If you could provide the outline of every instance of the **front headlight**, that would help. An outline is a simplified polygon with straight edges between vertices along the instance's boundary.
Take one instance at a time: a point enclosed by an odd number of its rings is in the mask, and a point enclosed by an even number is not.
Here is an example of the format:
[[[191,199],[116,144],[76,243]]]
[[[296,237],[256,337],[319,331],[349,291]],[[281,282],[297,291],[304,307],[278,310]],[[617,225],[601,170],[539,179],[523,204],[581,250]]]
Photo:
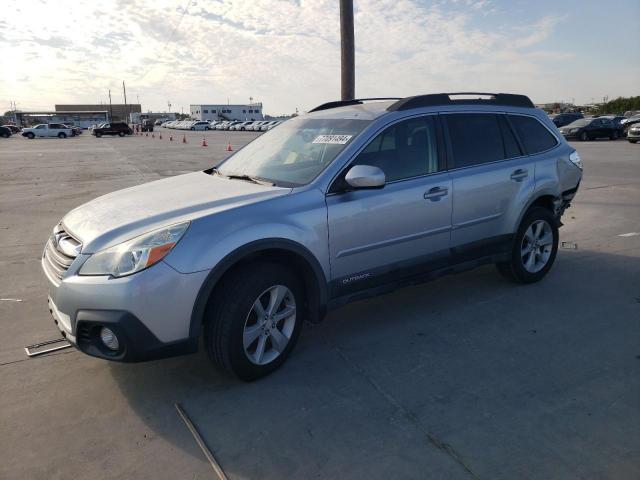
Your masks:
[[[109,275],[115,277],[120,277],[136,273],[153,265],[161,260],[174,248],[189,226],[189,222],[184,222],[152,231],[94,254],[83,264],[79,272],[80,275]]]

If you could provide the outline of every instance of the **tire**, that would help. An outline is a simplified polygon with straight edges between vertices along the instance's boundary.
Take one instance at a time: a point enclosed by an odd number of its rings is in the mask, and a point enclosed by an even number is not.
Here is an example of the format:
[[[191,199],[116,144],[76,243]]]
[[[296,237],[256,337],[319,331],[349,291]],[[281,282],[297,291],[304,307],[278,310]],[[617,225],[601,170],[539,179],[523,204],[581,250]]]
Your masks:
[[[546,275],[553,265],[557,253],[559,237],[557,220],[547,208],[533,206],[525,215],[514,237],[510,261],[496,264],[499,272],[508,279],[518,283],[531,283],[539,281]],[[532,240],[536,242],[534,248],[530,247]],[[523,253],[528,249],[532,253]],[[543,244],[540,240],[550,242]]]
[[[64,132],[61,132],[58,134],[58,138],[63,139],[67,137],[67,136]]]
[[[191,131],[195,131],[195,127],[191,127],[190,129]]]
[[[32,139],[31,140],[35,138],[35,136],[32,132],[28,132],[30,133],[26,133],[28,134],[26,135],[28,139]]]
[[[637,140],[628,140],[629,142],[633,144],[637,143]]]
[[[123,131],[121,131],[117,134],[121,137],[124,137],[125,136],[125,132]]]
[[[2,136],[4,138],[10,138],[10,134],[6,133],[3,133]]]
[[[206,128],[203,130],[208,131],[211,129],[209,127],[204,127]]]
[[[205,314],[204,335],[204,343],[208,356],[214,363],[245,381],[252,381],[267,375],[279,368],[294,348],[302,327],[304,298],[300,281],[292,271],[279,264],[262,262],[248,264],[231,272],[212,296]],[[256,306],[259,300],[262,312],[268,312],[269,302],[278,297],[278,292],[285,293],[282,302],[272,311],[285,315],[288,309],[289,315],[268,325],[269,320],[262,317],[265,323],[261,323]],[[276,348],[275,338],[280,338],[280,347]],[[262,343],[262,356],[258,351]],[[290,310],[293,305],[292,317]],[[245,344],[246,337],[249,341]]]
[[[582,132],[579,136],[579,140],[582,141],[588,141],[590,139],[588,134],[586,132]]]
[[[102,136],[102,133],[98,132],[96,132],[95,135],[98,139],[99,138]]]

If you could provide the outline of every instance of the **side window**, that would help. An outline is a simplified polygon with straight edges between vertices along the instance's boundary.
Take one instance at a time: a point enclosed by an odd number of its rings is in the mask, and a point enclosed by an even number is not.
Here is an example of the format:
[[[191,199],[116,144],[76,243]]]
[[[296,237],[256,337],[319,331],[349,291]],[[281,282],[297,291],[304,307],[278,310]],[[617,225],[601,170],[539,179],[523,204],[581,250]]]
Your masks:
[[[502,135],[498,121],[498,115],[492,114],[470,113],[468,114],[451,114],[445,115],[453,154],[453,160],[454,168],[466,167],[504,159],[505,155]]]
[[[536,119],[532,117],[517,115],[508,115],[509,119],[528,154],[533,154],[548,150],[553,147],[558,143],[556,138]]]
[[[387,182],[405,179],[436,172],[438,172],[437,138],[435,121],[433,115],[402,121],[386,129],[375,137],[350,165],[367,165],[376,166],[383,170]]]
[[[521,150],[514,134],[511,128],[506,119],[503,115],[499,115],[499,120],[500,126],[502,133],[504,146],[505,156],[506,159],[518,157],[522,155]]]

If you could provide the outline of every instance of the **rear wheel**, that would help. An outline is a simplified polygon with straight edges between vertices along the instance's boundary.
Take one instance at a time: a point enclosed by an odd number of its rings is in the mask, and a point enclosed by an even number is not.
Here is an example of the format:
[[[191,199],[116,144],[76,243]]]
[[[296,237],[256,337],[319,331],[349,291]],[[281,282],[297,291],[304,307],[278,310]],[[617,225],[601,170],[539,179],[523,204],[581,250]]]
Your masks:
[[[99,138],[102,136],[102,133],[98,132],[96,132],[95,135],[98,139]]]
[[[9,138],[10,136],[10,134],[5,132],[3,134],[2,132],[2,137],[5,138]]]
[[[540,207],[532,207],[527,213],[522,221],[514,239],[510,261],[496,264],[499,272],[509,279],[519,283],[531,283],[541,280],[552,267],[557,253],[559,235],[556,219],[547,208]]]
[[[582,132],[579,136],[579,138],[581,141],[585,141],[589,140],[589,137],[587,133],[586,132]]]
[[[117,134],[121,137],[124,137],[125,136],[125,132],[123,131],[121,131]]]
[[[61,132],[57,135],[59,136],[57,137],[62,139],[67,137],[67,135],[63,132]]]
[[[637,140],[629,140],[629,142],[633,144],[637,143]]]
[[[299,287],[300,282],[293,272],[281,265],[272,263],[258,263],[247,265],[231,272],[214,294],[207,309],[204,330],[204,341],[207,352],[212,361],[226,370],[232,372],[242,380],[251,381],[267,375],[277,369],[286,359],[296,344],[303,321],[302,315],[303,293]]]

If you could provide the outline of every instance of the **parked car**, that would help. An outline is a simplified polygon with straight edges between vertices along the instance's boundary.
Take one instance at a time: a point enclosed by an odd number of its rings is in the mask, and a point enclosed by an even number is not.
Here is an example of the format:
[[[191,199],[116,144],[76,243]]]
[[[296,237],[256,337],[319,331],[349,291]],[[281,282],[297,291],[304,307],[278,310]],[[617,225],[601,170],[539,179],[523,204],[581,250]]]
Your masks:
[[[64,124],[64,126],[72,130],[72,136],[82,135],[82,130],[81,128],[74,125],[72,125]]]
[[[200,131],[204,130],[206,131],[211,130],[211,126],[209,122],[205,121],[197,121],[191,124],[190,123],[189,129],[193,131],[197,131],[196,130]]]
[[[0,137],[4,138],[8,138],[11,137],[12,133],[13,133],[11,129],[6,126],[0,126]]]
[[[550,117],[555,125],[559,128],[568,125],[573,122],[579,119],[584,118],[583,114],[579,113],[561,113],[559,114],[551,115]]]
[[[623,130],[623,134],[627,135],[629,130],[632,126],[637,124],[640,123],[640,115],[637,115],[626,118],[620,122],[620,124]]]
[[[113,123],[108,123],[104,124],[97,128],[92,131],[92,134],[99,138],[104,135],[117,135],[123,137],[126,135],[132,135],[133,131],[126,123],[121,123],[115,122]]]
[[[565,138],[575,138],[583,141],[592,140],[598,138],[608,138],[612,140],[619,138],[619,133],[618,128],[609,118],[586,118],[580,119],[566,126],[560,128],[560,131]]]
[[[267,127],[267,131],[272,129],[283,123],[283,121],[275,121],[275,122]]]
[[[636,123],[631,126],[627,132],[627,140],[631,143],[637,143],[640,138],[640,123]]]
[[[243,122],[239,122],[234,125],[230,127],[230,130],[243,131],[247,130],[254,122],[252,121],[245,121]]]
[[[581,157],[562,137],[548,117],[523,95],[495,94],[482,100],[461,99],[453,94],[438,94],[367,103],[363,100],[327,103],[285,122],[274,132],[262,134],[214,168],[160,180],[102,196],[69,212],[54,228],[43,252],[42,266],[49,285],[49,308],[61,333],[82,352],[108,360],[137,361],[196,351],[200,336],[211,360],[245,380],[253,380],[278,369],[294,348],[304,321],[318,323],[327,311],[357,299],[493,262],[502,275],[524,284],[541,280],[550,271],[557,253],[561,216],[576,194],[582,175]]]
[[[8,128],[11,132],[13,134],[21,133],[21,128],[15,125],[9,124],[5,125],[2,127]]]
[[[66,126],[66,125],[54,123],[48,124],[40,124],[30,128],[22,128],[22,136],[32,140],[36,137],[52,137],[65,138],[74,136],[73,129]]]

